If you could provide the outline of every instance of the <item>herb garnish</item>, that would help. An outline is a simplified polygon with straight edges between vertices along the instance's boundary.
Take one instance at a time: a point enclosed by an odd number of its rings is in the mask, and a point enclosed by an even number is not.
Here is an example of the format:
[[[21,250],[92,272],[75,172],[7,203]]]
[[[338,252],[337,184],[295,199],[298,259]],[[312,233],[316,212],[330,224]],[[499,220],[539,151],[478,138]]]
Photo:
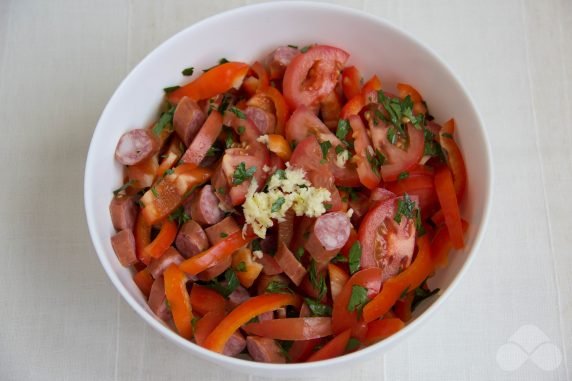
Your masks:
[[[182,75],[187,76],[192,76],[194,72],[194,67],[189,67],[182,70]]]
[[[369,301],[367,294],[367,288],[359,285],[353,285],[352,288],[350,299],[347,306],[347,311],[352,312],[357,311],[359,317],[360,317],[364,307]]]
[[[401,223],[402,216],[410,219],[414,217],[415,203],[416,202],[412,201],[407,193],[405,193],[402,198],[398,200],[397,210],[395,214],[394,219],[397,223]]]
[[[274,213],[279,212],[282,206],[285,202],[286,201],[285,198],[280,196],[274,201],[271,207],[271,213]]]
[[[152,129],[153,134],[157,136],[161,135],[162,131],[168,126],[170,125],[172,129],[172,124],[173,116],[176,108],[175,104],[168,109],[168,110],[161,114],[161,115],[158,121],[154,126]]]
[[[131,179],[126,183],[124,184],[120,187],[113,191],[114,196],[116,196],[121,192],[125,190],[134,184],[135,180]]]
[[[253,166],[247,169],[246,168],[245,162],[241,162],[236,168],[234,174],[233,172],[232,181],[233,185],[239,185],[241,184],[252,177],[256,171],[256,166]]]
[[[310,298],[304,298],[305,301],[309,308],[311,312],[312,316],[324,317],[333,315],[332,314],[332,309],[329,305],[322,304],[318,301],[314,300]]]
[[[350,274],[354,274],[356,272],[360,269],[360,264],[362,252],[360,242],[356,240],[352,246],[351,247],[349,253],[349,266]]]

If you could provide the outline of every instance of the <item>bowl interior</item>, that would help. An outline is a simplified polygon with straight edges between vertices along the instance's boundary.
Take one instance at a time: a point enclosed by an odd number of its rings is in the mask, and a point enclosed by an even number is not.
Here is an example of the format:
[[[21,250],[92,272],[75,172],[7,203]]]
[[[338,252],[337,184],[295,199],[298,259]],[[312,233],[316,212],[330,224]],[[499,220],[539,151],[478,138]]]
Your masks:
[[[343,48],[351,54],[349,63],[357,66],[366,78],[375,73],[380,77],[386,90],[393,91],[397,81],[413,84],[425,98],[438,123],[452,117],[456,119],[458,127],[456,134],[466,161],[469,179],[468,190],[462,206],[462,216],[470,222],[466,250],[453,256],[448,267],[431,280],[431,286],[442,288],[441,296],[426,304],[425,309],[434,310],[444,299],[466,266],[480,239],[489,209],[491,188],[490,155],[483,128],[475,108],[462,87],[450,71],[432,52],[387,22],[353,10],[324,4],[287,2],[289,3],[270,3],[241,8],[209,18],[184,30],[158,47],[133,70],[116,91],[103,112],[92,139],[85,171],[85,205],[90,232],[98,255],[108,275],[125,299],[149,324],[174,341],[204,358],[240,370],[262,375],[271,375],[277,368],[285,376],[303,375],[372,354],[378,350],[387,347],[405,335],[431,312],[417,311],[416,319],[397,335],[381,343],[350,355],[320,363],[281,366],[249,362],[217,355],[185,341],[172,332],[152,315],[144,299],[132,280],[130,272],[119,264],[110,245],[109,237],[114,233],[108,211],[113,189],[117,188],[122,180],[122,168],[114,159],[114,148],[121,134],[130,129],[145,127],[155,120],[162,100],[164,87],[185,83],[189,79],[180,74],[182,69],[191,66],[195,67],[195,75],[214,64],[221,58],[251,62],[262,59],[277,46],[292,44],[302,46],[313,43],[328,44]]]

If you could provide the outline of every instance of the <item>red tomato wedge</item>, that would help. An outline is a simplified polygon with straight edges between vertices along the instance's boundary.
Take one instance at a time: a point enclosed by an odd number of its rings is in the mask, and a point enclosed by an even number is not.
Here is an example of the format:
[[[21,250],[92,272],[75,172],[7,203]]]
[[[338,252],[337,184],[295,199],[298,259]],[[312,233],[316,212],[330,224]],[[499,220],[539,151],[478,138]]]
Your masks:
[[[190,295],[190,301],[193,311],[195,311],[202,315],[204,315],[211,311],[220,310],[224,310],[226,306],[226,301],[224,297],[220,294],[212,289],[195,283],[192,287]]]
[[[449,232],[453,246],[458,249],[463,248],[464,246],[463,232],[459,208],[456,196],[451,171],[445,167],[440,169],[439,169],[435,175],[435,187],[439,201],[443,212],[445,223]]]
[[[403,201],[403,198],[397,197],[380,202],[369,211],[363,219],[358,231],[359,240],[362,246],[361,264],[361,268],[378,267],[383,268],[383,281],[396,274],[402,269],[406,267],[410,264],[414,249],[416,228],[414,220],[403,216],[399,224],[395,219],[398,203]]]
[[[212,68],[191,82],[168,94],[167,99],[172,103],[177,103],[182,97],[187,96],[196,101],[208,99],[225,92],[233,88],[238,89],[241,85],[249,69],[247,64],[240,62],[228,62]]]
[[[227,341],[234,332],[240,327],[248,322],[254,317],[266,312],[275,310],[288,305],[292,305],[296,307],[300,307],[301,301],[298,296],[290,294],[264,294],[249,299],[238,306],[228,314],[212,332],[207,338],[204,343],[204,347],[221,354]]]
[[[349,116],[349,122],[353,131],[354,145],[356,153],[353,159],[356,162],[358,175],[361,182],[365,187],[371,190],[377,187],[381,180],[379,174],[379,169],[372,164],[372,159],[375,155],[369,138],[367,134],[366,129],[360,117],[356,115]]]
[[[186,285],[187,277],[177,266],[173,264],[166,269],[164,273],[164,285],[166,297],[169,304],[175,325],[180,335],[187,339],[191,339],[193,335],[191,323],[192,317],[193,317],[188,292],[187,294]]]
[[[308,358],[307,362],[311,362],[329,359],[342,355],[345,351],[347,345],[351,335],[351,330],[348,330],[341,332],[325,345]]]
[[[286,125],[285,136],[288,141],[299,143],[307,137],[312,135],[316,137],[319,142],[329,141],[333,147],[341,145],[341,142],[315,114],[306,106],[300,106],[291,116]]]
[[[332,335],[331,318],[327,317],[307,317],[303,318],[291,318],[267,320],[248,324],[241,328],[249,335],[254,335],[281,340],[307,340],[324,337]]]
[[[283,90],[285,98],[289,105],[294,109],[304,105],[307,106],[315,105],[321,97],[325,96],[333,90],[337,82],[341,70],[350,55],[341,49],[329,46],[318,45],[312,47],[305,53],[296,56],[287,67],[284,75],[283,84]]]

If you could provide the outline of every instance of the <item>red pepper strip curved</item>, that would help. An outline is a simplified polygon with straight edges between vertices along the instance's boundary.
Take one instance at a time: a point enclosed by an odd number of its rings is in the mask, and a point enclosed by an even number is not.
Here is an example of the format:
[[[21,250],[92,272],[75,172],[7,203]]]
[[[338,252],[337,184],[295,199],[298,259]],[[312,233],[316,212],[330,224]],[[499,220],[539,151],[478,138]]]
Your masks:
[[[165,219],[162,224],[159,232],[155,239],[151,243],[147,245],[144,249],[143,255],[147,257],[157,258],[161,257],[174,241],[176,237],[178,229],[178,225],[174,222],[169,220],[170,219]]]
[[[357,115],[365,105],[363,96],[361,93],[349,99],[346,103],[342,108],[340,115],[340,119],[346,119],[352,115]]]
[[[434,177],[436,191],[443,213],[446,225],[448,230],[454,247],[459,249],[464,247],[464,242],[462,225],[461,221],[460,212],[454,187],[451,172],[446,166],[438,170]]]
[[[254,234],[250,233],[243,237],[241,230],[230,235],[226,238],[208,249],[186,260],[179,265],[181,270],[191,275],[195,275],[222,262],[233,254],[237,250],[246,245],[256,237]]]
[[[453,249],[453,245],[450,238],[448,230],[446,226],[442,226],[442,227],[438,229],[431,243],[431,249],[433,261],[436,268],[443,268],[447,266],[448,260],[448,253]],[[463,234],[468,229],[468,223],[463,220],[462,221]]]
[[[343,69],[342,74],[342,87],[344,95],[346,99],[350,99],[359,94],[361,90],[361,75],[358,69],[354,66],[350,66]]]
[[[414,104],[413,109],[414,114],[426,114],[427,109],[423,101],[422,97],[419,93],[413,86],[406,84],[402,83],[398,83],[396,86],[398,91],[399,97],[403,99],[409,95]]]
[[[336,336],[331,340],[323,347],[316,352],[308,358],[307,362],[310,362],[324,360],[340,356],[345,352],[346,347],[351,335],[351,330],[349,329],[342,332]]]
[[[194,332],[194,337],[195,341],[198,345],[203,346],[205,340],[216,327],[222,321],[226,315],[226,312],[223,310],[216,310],[209,312],[202,317],[196,324]]]
[[[134,274],[133,279],[135,283],[147,299],[149,297],[151,288],[154,281],[153,277],[152,277],[146,267],[140,271]]]
[[[169,303],[170,308],[175,325],[180,335],[187,339],[191,339],[193,335],[192,325],[191,322],[193,317],[189,297],[186,287],[187,276],[174,264],[173,264],[164,271],[164,285],[166,298]]]
[[[301,362],[305,361],[313,352],[315,347],[324,340],[319,338],[317,339],[295,341],[288,352],[289,358],[290,358],[290,362],[294,363]]]
[[[148,224],[141,212],[137,217],[136,223],[134,229],[134,235],[136,247],[136,253],[138,260],[147,265],[148,265],[151,259],[144,250],[151,242],[151,234],[152,226]]]
[[[288,118],[289,114],[289,108],[287,103],[280,91],[273,87],[269,86],[261,92],[270,98],[274,104],[276,116],[276,128],[275,133],[282,135],[284,134],[286,122]]]
[[[380,293],[363,308],[363,317],[366,322],[370,322],[379,318],[389,311],[405,290],[413,290],[419,286],[432,272],[434,268],[429,240],[426,235],[417,239],[418,252],[416,257],[412,264],[401,273],[387,280],[384,284]]]
[[[284,161],[288,161],[292,153],[291,147],[286,140],[283,135],[277,134],[268,134],[267,137],[268,141],[267,146],[269,151],[274,153]]]
[[[412,303],[415,296],[415,292],[408,292],[405,296],[397,301],[393,309],[393,311],[398,318],[405,322],[409,321],[412,316]],[[373,323],[376,321],[372,322]]]
[[[331,318],[327,317],[303,317],[299,318],[288,318],[267,320],[248,324],[242,327],[245,332],[249,334],[281,340],[293,340],[293,341],[314,339],[329,336],[333,334],[331,326]]]
[[[258,78],[258,90],[265,90],[269,85],[269,80],[267,72],[263,65],[260,62],[256,61],[251,67],[251,68],[255,73]]]
[[[291,305],[299,307],[301,303],[301,299],[297,295],[289,294],[263,294],[249,299],[242,303],[228,314],[212,332],[207,338],[204,343],[204,347],[221,354],[226,343],[230,337],[236,330],[256,316],[266,312],[273,311],[284,306]]]
[[[467,176],[465,164],[461,151],[455,141],[452,137],[455,129],[455,123],[454,119],[451,119],[445,123],[442,128],[439,135],[439,141],[443,150],[445,151],[448,165],[451,170],[457,199],[460,202],[464,194],[467,181]]]
[[[233,88],[238,89],[241,85],[249,69],[249,65],[241,62],[229,62],[217,66],[209,70],[191,82],[186,85],[181,87],[167,95],[168,101],[174,104],[178,103],[180,99],[186,96],[196,101],[208,99],[225,92]]]
[[[153,224],[168,216],[173,211],[185,200],[193,188],[207,181],[211,176],[212,170],[204,168],[198,168],[193,164],[184,164],[177,167],[172,174],[167,175],[160,181],[146,192],[141,198],[142,206],[141,214],[149,224]]]
[[[215,310],[224,310],[226,306],[226,299],[222,295],[210,288],[197,284],[193,284],[190,294],[190,302],[193,310],[202,315]]]
[[[397,318],[386,318],[388,319],[376,320],[368,324],[368,330],[364,340],[364,344],[369,345],[373,344],[390,336],[397,332],[405,326],[404,322]]]

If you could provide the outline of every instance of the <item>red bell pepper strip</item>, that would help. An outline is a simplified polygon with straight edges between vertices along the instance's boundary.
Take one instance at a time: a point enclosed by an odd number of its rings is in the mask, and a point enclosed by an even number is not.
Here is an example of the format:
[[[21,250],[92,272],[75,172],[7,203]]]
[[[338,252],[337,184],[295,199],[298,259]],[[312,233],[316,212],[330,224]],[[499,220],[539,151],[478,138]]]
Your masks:
[[[357,95],[361,93],[361,75],[358,69],[354,66],[350,66],[345,68],[342,72],[342,80],[341,78],[343,92],[346,99],[350,99]]]
[[[172,174],[166,176],[143,195],[141,201],[143,204],[141,214],[149,224],[153,224],[168,216],[173,211],[188,197],[193,188],[205,182],[210,178],[212,171],[205,168],[198,168],[193,164],[184,164],[177,167]]]
[[[147,265],[148,265],[151,259],[144,250],[151,242],[151,231],[152,227],[145,219],[140,212],[137,217],[136,223],[134,229],[134,235],[136,246],[136,253],[138,260]]]
[[[266,312],[273,311],[284,306],[291,305],[299,307],[301,303],[301,299],[297,295],[289,294],[264,294],[249,299],[238,306],[228,314],[212,332],[207,338],[204,343],[204,347],[221,354],[226,343],[230,337],[236,330],[256,316]]]
[[[292,363],[302,362],[306,360],[313,352],[315,347],[324,340],[319,338],[317,339],[295,341],[288,352],[289,358]]]
[[[448,260],[448,253],[453,249],[453,245],[450,238],[448,230],[446,226],[441,226],[437,231],[431,243],[431,249],[433,261],[436,268],[443,268],[447,266]],[[467,221],[462,220],[463,233],[467,231],[468,225]]]
[[[349,279],[349,274],[337,265],[332,263],[328,263],[328,269],[331,295],[333,300],[335,300],[341,292],[343,288]]]
[[[145,268],[134,274],[133,279],[135,283],[141,291],[146,298],[148,298],[150,293],[151,288],[154,281],[154,279],[146,268]]]
[[[187,339],[191,339],[193,335],[193,331],[191,322],[193,316],[189,296],[186,287],[187,276],[174,264],[173,264],[164,271],[164,285],[166,298],[169,303],[170,308],[175,325],[180,335]]]
[[[446,166],[438,170],[434,177],[436,191],[443,213],[446,225],[454,247],[458,249],[463,248],[464,246],[463,232],[459,208],[452,178],[451,171]]]
[[[190,302],[193,310],[202,315],[215,310],[224,310],[226,306],[226,299],[222,295],[210,288],[195,283],[192,287],[190,294]]]
[[[178,103],[180,99],[186,96],[196,101],[208,99],[220,94],[224,93],[232,88],[238,89],[241,85],[249,69],[247,64],[240,62],[229,62],[217,66],[209,70],[191,82],[168,94],[167,99],[174,104]]]
[[[196,324],[194,332],[194,337],[195,341],[198,345],[203,346],[206,339],[210,334],[219,324],[224,318],[227,313],[223,310],[214,310],[204,315]]]
[[[232,255],[237,250],[246,245],[256,237],[254,234],[250,233],[243,237],[241,230],[230,235],[226,238],[208,249],[186,260],[179,265],[181,270],[191,275],[195,275],[222,262]]]
[[[370,322],[379,318],[388,312],[406,290],[413,290],[419,286],[432,272],[434,268],[429,240],[427,236],[423,236],[417,239],[418,252],[416,257],[412,264],[402,272],[386,281],[383,285],[381,292],[363,308],[363,317],[366,322]]]
[[[373,344],[386,338],[392,335],[397,332],[405,326],[404,322],[397,318],[385,318],[387,319],[375,320],[368,324],[368,330],[364,340],[364,344],[369,345]]]
[[[143,256],[146,257],[157,258],[161,257],[174,241],[176,237],[178,229],[178,224],[166,218],[162,223],[161,228],[158,234],[155,239],[144,248],[143,252]]]
[[[266,89],[269,85],[269,80],[267,72],[263,65],[260,62],[256,61],[251,67],[251,68],[254,72],[258,78],[258,90],[262,91]]]
[[[287,103],[281,92],[274,87],[268,86],[260,93],[262,93],[272,100],[275,109],[276,119],[276,128],[275,133],[278,134],[283,135],[284,133],[286,122],[289,116],[289,108]]]
[[[249,334],[281,340],[291,340],[296,341],[303,340],[307,340],[324,337],[332,335],[331,322],[331,318],[327,317],[301,317],[299,318],[288,318],[267,320],[248,324],[242,327],[245,332]]]
[[[351,330],[347,329],[336,336],[331,340],[327,344],[312,355],[308,358],[307,362],[310,362],[324,360],[340,356],[345,352],[346,347],[351,335]]]
[[[427,109],[423,101],[422,97],[416,89],[410,85],[402,83],[398,83],[396,86],[398,91],[399,97],[403,99],[407,96],[411,96],[410,97],[414,104],[413,109],[414,114],[426,114]]]
[[[444,124],[439,135],[439,139],[442,149],[446,152],[447,163],[452,172],[455,191],[458,201],[460,202],[463,196],[466,186],[467,180],[467,176],[465,164],[461,151],[453,138],[452,139],[455,127],[455,122],[453,118]]]

